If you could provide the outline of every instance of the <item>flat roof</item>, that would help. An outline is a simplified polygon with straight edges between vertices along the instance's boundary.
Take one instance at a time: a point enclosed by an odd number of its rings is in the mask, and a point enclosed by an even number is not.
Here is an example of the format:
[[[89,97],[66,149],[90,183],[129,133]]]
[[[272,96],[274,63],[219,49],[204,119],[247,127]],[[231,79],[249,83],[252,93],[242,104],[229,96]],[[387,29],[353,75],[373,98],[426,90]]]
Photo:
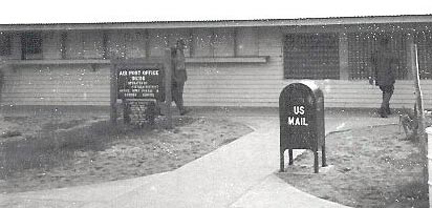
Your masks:
[[[432,23],[432,0],[403,1],[385,0],[367,0],[355,1],[333,0],[298,0],[294,1],[278,0],[253,1],[215,0],[211,1],[193,0],[170,1],[164,0],[151,0],[147,1],[135,0],[108,1],[104,0],[75,0],[63,1],[53,0],[19,1],[5,0],[2,4],[2,12],[0,12],[0,31],[51,30],[133,29],[197,28],[226,27],[250,27],[316,25],[340,25],[402,23]]]
[[[280,19],[234,20],[199,21],[163,21],[141,22],[112,22],[90,23],[50,23],[28,24],[0,24],[0,31],[19,31],[42,30],[100,30],[123,29],[145,29],[196,28],[244,27],[258,27],[281,26],[300,26],[341,25],[377,24],[427,24],[432,23],[432,15],[399,15],[397,16],[380,16],[358,17],[345,17],[323,18]]]
[[[355,1],[333,0],[294,0],[290,1],[282,0],[249,1],[221,0],[206,1],[198,0],[181,0],[177,1],[157,0],[124,0],[118,1],[96,0],[69,0],[65,1],[51,0],[22,1],[4,0],[2,4],[2,10],[0,14],[0,24],[33,24],[56,23],[86,23],[123,22],[158,22],[183,21],[188,22],[222,20],[254,20],[275,19],[294,20],[308,18],[316,19],[340,17],[358,17],[408,15],[423,15],[432,14],[432,1],[428,0],[401,1],[387,0],[367,0]]]

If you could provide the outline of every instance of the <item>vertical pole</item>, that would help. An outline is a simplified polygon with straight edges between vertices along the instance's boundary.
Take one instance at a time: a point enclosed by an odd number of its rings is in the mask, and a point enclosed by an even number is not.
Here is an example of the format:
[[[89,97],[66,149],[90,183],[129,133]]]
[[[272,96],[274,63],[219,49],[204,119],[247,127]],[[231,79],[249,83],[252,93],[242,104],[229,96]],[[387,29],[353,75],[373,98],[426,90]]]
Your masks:
[[[289,165],[293,165],[294,158],[293,155],[293,149],[289,149]]]
[[[110,118],[111,124],[116,124],[117,122],[117,108],[116,104],[117,100],[117,75],[116,70],[117,72],[116,65],[112,64],[111,66],[110,81]]]
[[[417,114],[418,130],[417,128],[419,138],[421,155],[423,162],[428,163],[427,156],[428,151],[427,148],[428,147],[426,138],[425,125],[425,120],[423,102],[423,97],[420,84],[420,80],[418,62],[417,45],[412,43],[410,49],[411,63],[410,61],[414,79],[414,83],[416,98]],[[428,170],[426,165],[423,169],[424,183],[427,184],[428,182]]]
[[[0,60],[0,104],[2,100],[1,101],[2,96],[4,79],[4,68],[6,65],[7,64],[3,64],[1,57]],[[0,119],[2,119],[2,115],[0,113]],[[0,106],[0,112],[2,109],[1,104]]]
[[[165,87],[165,94],[166,114],[166,128],[170,129],[173,127],[172,124],[172,114],[171,110],[172,96],[171,92],[172,72],[172,56],[171,49],[167,49],[165,50],[164,59],[164,69],[165,75],[164,79]]]
[[[188,57],[193,57],[195,56],[194,52],[195,48],[195,38],[194,31],[193,29],[189,29],[188,42],[188,46],[187,46],[189,50],[188,53]]]
[[[341,32],[340,34],[339,32],[339,56],[340,68],[339,70],[340,80],[347,80],[349,79],[348,52],[348,38],[346,33],[345,32]]]
[[[314,151],[313,149],[314,155],[314,173],[318,173],[319,172],[318,161],[319,157],[318,159],[318,152],[316,148]]]
[[[280,172],[284,172],[284,152],[286,151],[281,148],[280,153]]]
[[[108,31],[103,31],[102,41],[103,55],[103,59],[108,59],[109,57],[109,49],[108,42],[109,40]]]
[[[427,127],[429,128],[425,128],[427,129],[425,130],[428,135],[428,139],[432,139],[432,127]],[[432,162],[432,156],[430,155],[426,156],[428,157],[428,168],[431,168]],[[429,189],[429,196],[430,194],[431,192],[432,194],[432,184],[430,183],[428,183]],[[432,148],[432,143],[430,142],[428,142],[428,150],[431,150]],[[432,197],[429,197],[429,208],[432,204]],[[432,172],[430,169],[429,171],[429,178],[432,178],[430,175]]]
[[[322,146],[322,167],[326,167],[327,166],[326,159],[326,154],[325,145],[325,141]]]
[[[407,66],[412,68],[414,63],[411,62],[415,61],[413,59],[413,55],[411,51],[411,48],[414,44],[414,35],[410,33],[407,33],[406,36],[406,44],[407,58],[406,56]],[[406,79],[414,79],[414,70],[409,71],[409,67],[408,70]]]
[[[233,33],[234,45],[233,43],[234,47],[234,57],[237,57],[238,55],[238,29],[236,28],[232,29],[234,30]]]
[[[21,33],[21,60],[26,60],[26,42],[27,38],[26,33]]]
[[[124,102],[127,100],[123,99],[122,100],[123,116],[123,123],[126,124],[131,124],[131,118],[130,120],[131,111],[129,106],[130,102]]]
[[[67,51],[66,44],[68,37],[68,33],[66,32],[62,32],[60,36],[60,40],[61,54],[61,59],[67,59],[67,54],[66,49]]]
[[[145,57],[148,58],[149,58],[151,54],[150,45],[150,37],[149,30],[146,29],[144,32],[145,40]]]

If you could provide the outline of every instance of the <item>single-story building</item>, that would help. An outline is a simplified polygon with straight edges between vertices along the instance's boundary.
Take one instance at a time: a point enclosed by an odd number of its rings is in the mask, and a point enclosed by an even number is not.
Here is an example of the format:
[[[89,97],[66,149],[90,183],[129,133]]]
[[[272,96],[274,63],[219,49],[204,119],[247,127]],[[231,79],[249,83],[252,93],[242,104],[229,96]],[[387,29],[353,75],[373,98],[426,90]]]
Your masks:
[[[133,58],[162,56],[165,48],[171,46],[180,38],[187,40],[188,48],[185,53],[189,78],[185,87],[185,105],[190,106],[261,106],[274,107],[278,106],[279,94],[285,85],[303,79],[315,80],[324,93],[326,107],[379,107],[381,100],[381,92],[377,87],[369,85],[368,81],[371,71],[370,56],[377,46],[376,37],[381,34],[391,35],[391,46],[399,58],[394,96],[391,102],[393,107],[412,107],[414,103],[414,92],[411,67],[411,54],[409,48],[413,43],[417,44],[421,81],[426,109],[432,107],[432,15],[419,16],[360,17],[342,18],[275,20],[225,21],[187,22],[151,22],[68,24],[20,24],[0,25],[0,59],[3,74],[0,105],[73,105],[110,106],[110,58]]]

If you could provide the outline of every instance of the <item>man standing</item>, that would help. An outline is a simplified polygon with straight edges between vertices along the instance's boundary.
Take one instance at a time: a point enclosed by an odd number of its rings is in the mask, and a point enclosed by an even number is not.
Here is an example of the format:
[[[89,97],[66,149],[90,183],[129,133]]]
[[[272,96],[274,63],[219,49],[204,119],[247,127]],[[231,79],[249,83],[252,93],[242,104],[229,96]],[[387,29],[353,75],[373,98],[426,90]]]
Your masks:
[[[185,44],[184,40],[178,40],[175,47],[172,51],[173,62],[172,85],[172,97],[178,109],[179,109],[180,115],[184,115],[190,111],[190,110],[185,108],[183,104],[183,93],[184,85],[187,80],[187,75],[185,63],[184,49],[186,48],[186,44]]]
[[[389,46],[390,41],[390,37],[381,37],[378,41],[378,50],[373,53],[372,57],[372,61],[373,79],[375,80],[375,84],[379,87],[382,92],[382,103],[380,108],[379,113],[381,117],[385,118],[391,113],[390,108],[390,100],[392,95],[394,91],[395,75],[394,70],[397,60],[396,55],[393,54]]]

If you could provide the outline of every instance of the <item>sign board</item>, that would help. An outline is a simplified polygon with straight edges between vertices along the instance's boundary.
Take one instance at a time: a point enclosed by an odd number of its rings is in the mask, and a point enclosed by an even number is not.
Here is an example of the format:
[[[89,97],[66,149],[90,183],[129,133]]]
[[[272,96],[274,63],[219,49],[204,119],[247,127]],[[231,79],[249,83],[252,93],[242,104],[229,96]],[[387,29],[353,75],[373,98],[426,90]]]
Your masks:
[[[162,83],[163,65],[161,64],[138,64],[130,63],[117,66],[117,82],[118,92],[117,90],[118,99],[121,99],[124,103],[124,119],[126,123],[141,125],[145,123],[149,123],[153,124],[156,112],[156,100],[161,100],[162,91],[163,91]]]
[[[313,151],[315,155],[315,172],[318,172],[317,152],[320,147],[322,149],[323,157],[323,166],[325,166],[325,141],[324,112],[324,99],[322,91],[312,82],[305,81],[300,83],[294,83],[289,85],[283,89],[280,95],[279,102],[280,126],[280,143],[281,165],[281,171],[284,171],[284,153],[287,148],[289,151],[289,164],[293,164],[292,151],[294,149],[309,149]]]
[[[141,125],[145,123],[153,124],[159,108],[164,105],[166,109],[166,121],[164,125],[168,128],[172,128],[172,121],[170,108],[166,107],[171,105],[171,95],[170,91],[171,83],[171,51],[167,49],[164,57],[132,59],[126,59],[112,60],[111,79],[111,121],[114,125],[117,121],[117,112],[118,100],[122,100],[124,123],[135,124]]]
[[[161,85],[162,81],[162,65],[155,65],[145,66],[146,65],[138,67],[123,67],[118,69],[118,78],[117,82],[118,90],[118,98],[127,100],[132,99],[145,99],[152,100],[160,99],[160,95],[162,90],[163,90]]]
[[[128,123],[136,125],[143,125],[144,123],[148,123],[153,124],[155,118],[156,112],[157,114],[155,102],[151,100],[137,99],[133,99],[135,100],[125,100],[124,107],[124,117],[125,123]]]

